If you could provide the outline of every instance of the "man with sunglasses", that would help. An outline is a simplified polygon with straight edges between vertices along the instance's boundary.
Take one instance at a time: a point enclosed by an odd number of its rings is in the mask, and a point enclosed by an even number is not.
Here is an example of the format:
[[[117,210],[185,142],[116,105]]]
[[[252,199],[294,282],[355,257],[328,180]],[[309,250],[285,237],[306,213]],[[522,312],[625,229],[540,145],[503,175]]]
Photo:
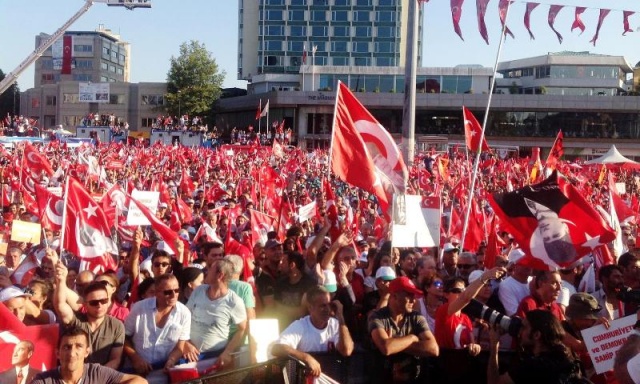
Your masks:
[[[155,278],[155,296],[138,302],[134,304],[129,315],[125,321],[125,333],[126,337],[124,351],[130,361],[136,373],[145,376],[154,370],[173,367],[182,355],[185,342],[190,339],[191,313],[186,306],[178,301],[179,285],[177,278],[170,274],[164,274]]]
[[[87,313],[75,313],[67,302],[67,296],[68,288],[66,284],[66,279],[68,271],[60,260],[55,265],[55,279],[56,287],[54,291],[54,308],[61,322],[64,327],[79,327],[89,334],[91,342],[91,352],[87,359],[87,363],[95,363],[107,366],[114,369],[118,369],[122,357],[125,333],[124,325],[121,321],[108,315],[108,311],[111,300],[104,282],[91,282],[84,290],[82,296],[83,302]]]

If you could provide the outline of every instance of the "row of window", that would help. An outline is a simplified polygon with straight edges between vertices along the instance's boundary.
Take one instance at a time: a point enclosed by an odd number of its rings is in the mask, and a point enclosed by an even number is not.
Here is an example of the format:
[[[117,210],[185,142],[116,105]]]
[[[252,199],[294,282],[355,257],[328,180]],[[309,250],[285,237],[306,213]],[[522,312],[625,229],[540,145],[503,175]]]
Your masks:
[[[62,60],[60,59],[44,59],[40,61],[41,64],[41,68],[46,70],[59,69],[58,66],[61,66]],[[75,58],[77,59],[73,59],[72,68],[93,69],[93,60],[85,60]]]
[[[93,52],[93,47],[92,45],[74,44],[73,49],[74,53],[86,52],[87,53]]]
[[[78,93],[63,93],[63,104],[78,104],[87,103],[84,101],[80,101]],[[111,93],[109,96],[109,104],[124,105],[126,100],[125,95],[123,94],[115,94]]]
[[[319,89],[331,90],[335,90],[339,80],[348,85],[351,89],[362,92],[396,92],[400,93],[404,91],[404,75],[334,75],[326,74],[320,76]],[[416,91],[423,93],[450,93],[455,94],[468,93],[472,88],[472,76],[447,75],[439,76],[432,76],[420,75],[416,77]]]
[[[399,17],[400,12],[390,11],[333,11],[315,10],[311,11],[299,10],[289,10],[289,11],[269,9],[260,13],[259,21],[302,21],[325,22],[329,21],[336,22],[397,22]]]
[[[326,57],[316,56],[315,58],[308,56],[306,60],[306,65],[313,65],[324,66],[328,65],[339,66],[375,66],[386,67],[399,65],[395,57],[356,57],[342,56]],[[295,67],[303,64],[300,57],[265,56],[264,61],[265,68],[263,72],[270,73],[283,72],[282,67],[288,66]],[[299,69],[292,69],[295,73]],[[270,69],[268,67],[277,67]]]
[[[317,46],[317,54],[321,52],[325,52],[346,53],[350,52],[363,53],[371,52],[382,53],[397,53],[398,49],[397,44],[392,42],[359,42],[333,41],[329,43],[323,42],[316,42],[306,45],[307,54],[311,55],[312,46]],[[265,51],[281,51],[285,50],[289,53],[300,54],[305,50],[305,43],[296,41],[272,41],[268,40],[263,42]],[[329,48],[327,51],[327,45]]]
[[[610,79],[619,79],[624,80],[625,75],[619,66],[592,66],[558,65],[546,66],[522,68],[514,69],[504,72],[504,76],[507,78],[533,77],[538,78],[557,78],[578,79],[587,78]]]
[[[124,72],[122,67],[118,67],[114,65],[103,61],[102,63],[101,61],[101,70],[108,71],[113,73],[117,73],[119,75],[123,75]]]
[[[397,6],[402,0],[265,0],[266,5],[283,5],[302,6],[315,5],[336,6],[376,6]]]
[[[165,105],[164,99],[164,95],[142,95],[141,97],[141,101],[142,105],[147,105],[160,106]]]
[[[49,84],[56,83],[60,81],[60,74],[54,74],[49,73],[45,74],[41,74],[41,84]],[[93,81],[93,76],[90,74],[86,74],[78,73],[72,75],[73,82],[74,81],[90,82]]]
[[[125,64],[125,59],[126,57],[124,53],[119,53],[117,48],[118,47],[114,45],[112,48],[105,46],[102,49],[102,58],[118,64],[123,65]]]
[[[312,36],[335,37],[365,37],[394,38],[400,36],[400,32],[398,27],[388,26],[379,26],[375,27],[369,26],[301,26],[268,25],[260,28],[260,36],[279,36],[302,37]]]

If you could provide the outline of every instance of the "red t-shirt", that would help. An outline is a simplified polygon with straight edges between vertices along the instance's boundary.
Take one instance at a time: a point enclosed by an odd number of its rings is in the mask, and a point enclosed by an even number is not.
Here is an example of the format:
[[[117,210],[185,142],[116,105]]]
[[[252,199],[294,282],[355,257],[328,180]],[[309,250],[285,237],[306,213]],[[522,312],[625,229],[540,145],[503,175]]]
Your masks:
[[[535,297],[530,295],[524,298],[520,303],[515,315],[524,318],[526,313],[532,310],[536,310],[537,309],[549,311],[560,321],[565,319],[564,313],[562,309],[558,303],[554,301],[550,304],[545,304]]]
[[[435,328],[434,335],[440,348],[453,349],[462,349],[472,343],[472,332],[473,326],[471,320],[467,315],[462,313],[458,314],[448,315],[448,304],[442,304],[437,310],[435,316]]]

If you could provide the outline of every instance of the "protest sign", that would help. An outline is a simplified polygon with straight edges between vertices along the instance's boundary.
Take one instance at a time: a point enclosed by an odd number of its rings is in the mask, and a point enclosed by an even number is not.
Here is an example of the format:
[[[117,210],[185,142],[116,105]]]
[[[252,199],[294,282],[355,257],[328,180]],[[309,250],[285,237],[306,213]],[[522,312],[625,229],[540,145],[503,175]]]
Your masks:
[[[316,212],[316,203],[314,200],[313,202],[303,206],[299,208],[298,217],[298,221],[301,223],[314,217]]]
[[[27,222],[25,221],[14,220],[11,231],[11,241],[24,242],[34,244],[39,244],[41,235],[41,225],[38,223]]]
[[[440,226],[440,219],[441,215],[439,198],[435,197],[425,197],[417,195],[405,195],[405,216],[403,219],[405,224],[398,224],[399,221],[395,220],[392,228],[393,242],[393,247],[433,247],[438,246],[439,242]],[[395,211],[396,207],[394,204],[394,216],[396,216]]]
[[[586,346],[595,369],[598,374],[608,371],[613,369],[615,356],[618,349],[623,345],[630,334],[633,331],[634,325],[637,320],[637,316],[635,314],[611,321],[609,329],[607,329],[602,325],[598,325],[581,331]]]
[[[145,206],[155,215],[158,206],[159,196],[159,192],[134,190],[131,196]],[[149,221],[135,203],[130,202],[127,218],[127,225],[133,226],[144,225],[151,225]]]

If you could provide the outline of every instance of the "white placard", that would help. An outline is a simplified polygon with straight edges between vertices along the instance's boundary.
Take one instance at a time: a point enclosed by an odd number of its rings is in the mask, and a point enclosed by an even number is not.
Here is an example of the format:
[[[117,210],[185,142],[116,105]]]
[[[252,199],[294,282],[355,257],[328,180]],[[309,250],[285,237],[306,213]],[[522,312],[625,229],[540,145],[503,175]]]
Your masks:
[[[617,350],[623,345],[631,332],[633,331],[634,325],[638,317],[634,314],[610,322],[610,328],[606,329],[603,325],[598,325],[581,331],[586,346],[590,357],[595,369],[598,374],[612,370]]]
[[[47,187],[47,190],[53,194],[58,197],[62,197],[62,187]]]
[[[299,208],[298,215],[298,221],[301,223],[311,218],[315,215],[316,209],[316,201],[313,201],[313,202]]]
[[[159,192],[134,190],[131,195],[135,199],[145,206],[155,215],[157,209],[159,198]],[[140,225],[151,225],[149,221],[135,203],[132,201],[129,206],[127,218],[127,225],[137,226]]]
[[[80,82],[79,85],[79,94],[78,98],[79,102],[104,103],[108,103],[110,98],[110,83],[88,83]]]
[[[394,223],[392,227],[392,242],[394,247],[434,247],[439,245],[441,213],[438,198],[430,198],[417,195],[405,195],[405,208],[404,206],[405,217],[401,218],[407,224],[395,224],[400,221],[395,220],[396,213],[394,211]],[[394,195],[394,204],[396,204],[397,199]]]
[[[626,184],[623,182],[618,182],[620,183],[615,183],[615,188],[616,186],[617,193],[621,195],[626,194]]]

